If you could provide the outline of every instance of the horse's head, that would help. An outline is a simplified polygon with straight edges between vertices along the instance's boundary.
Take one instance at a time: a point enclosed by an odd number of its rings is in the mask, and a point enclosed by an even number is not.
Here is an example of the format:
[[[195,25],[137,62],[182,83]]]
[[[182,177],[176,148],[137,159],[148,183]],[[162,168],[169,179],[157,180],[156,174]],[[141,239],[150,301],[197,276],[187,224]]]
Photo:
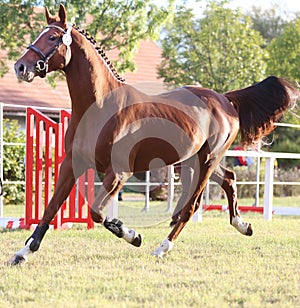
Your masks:
[[[28,46],[27,50],[20,59],[16,62],[14,66],[16,74],[19,80],[23,80],[29,82],[33,81],[35,76],[45,77],[47,73],[53,71],[65,68],[68,64],[71,58],[70,46],[72,42],[71,33],[72,27],[67,24],[65,7],[61,4],[59,9],[58,16],[52,16],[49,12],[47,8],[45,8],[45,13],[48,26],[43,30],[32,44]]]

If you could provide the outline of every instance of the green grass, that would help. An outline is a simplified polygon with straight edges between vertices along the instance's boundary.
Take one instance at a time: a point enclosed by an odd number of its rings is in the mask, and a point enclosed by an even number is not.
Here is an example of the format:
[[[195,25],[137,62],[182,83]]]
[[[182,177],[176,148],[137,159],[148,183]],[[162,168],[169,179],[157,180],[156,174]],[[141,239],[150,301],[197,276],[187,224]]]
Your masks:
[[[150,224],[160,222],[169,219],[170,215],[169,213],[165,213],[167,206],[167,202],[150,202],[150,213],[157,213],[153,216],[150,216],[147,223],[145,216],[141,211],[144,206],[144,201],[141,201],[144,197],[138,194],[124,193],[124,201],[120,202],[119,210],[121,215],[128,212],[132,213],[132,218],[128,217],[131,221],[133,218],[136,223],[141,220],[141,224],[137,224],[142,226],[146,223]],[[299,196],[295,197],[273,197],[273,207],[299,207],[299,201],[300,197]],[[4,205],[4,217],[25,217],[25,209],[24,205]],[[244,206],[249,206],[253,205],[254,199],[248,198],[246,199],[239,199],[239,205]],[[211,200],[209,204],[219,204],[226,205],[227,201],[224,199],[220,200]],[[263,199],[261,198],[259,202],[259,206],[263,206]],[[132,201],[132,198],[137,198],[138,195],[138,201]]]
[[[164,307],[300,307],[300,282],[299,267],[300,253],[299,218],[274,216],[272,222],[266,222],[260,214],[243,214],[244,219],[250,221],[254,228],[254,235],[250,237],[242,236],[229,225],[227,213],[221,212],[205,212],[202,223],[189,223],[176,242],[173,251],[163,260],[150,256],[150,252],[155,249],[170,231],[167,221],[150,227],[138,227],[137,231],[144,235],[143,245],[138,249],[117,238],[100,226],[88,231],[82,226],[75,226],[67,231],[48,231],[38,252],[30,256],[29,262],[22,267],[9,267],[4,264],[13,254],[23,246],[24,240],[32,233],[28,231],[0,231],[1,238],[0,275],[0,307]]]

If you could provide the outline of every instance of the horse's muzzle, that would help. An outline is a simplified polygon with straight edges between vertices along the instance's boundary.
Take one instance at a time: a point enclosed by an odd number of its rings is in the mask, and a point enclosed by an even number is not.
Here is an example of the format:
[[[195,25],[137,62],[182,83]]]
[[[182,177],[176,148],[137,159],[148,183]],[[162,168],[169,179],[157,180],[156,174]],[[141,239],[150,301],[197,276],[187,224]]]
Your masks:
[[[15,71],[17,78],[21,81],[32,82],[35,76],[35,72],[31,70],[28,69],[26,65],[22,62],[21,61],[17,61],[14,66]]]

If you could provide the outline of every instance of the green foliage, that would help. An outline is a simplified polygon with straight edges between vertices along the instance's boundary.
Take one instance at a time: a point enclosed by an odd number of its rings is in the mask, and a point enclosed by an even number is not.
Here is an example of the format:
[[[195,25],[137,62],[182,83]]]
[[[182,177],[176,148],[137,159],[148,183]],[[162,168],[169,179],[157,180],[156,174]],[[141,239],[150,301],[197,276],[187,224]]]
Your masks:
[[[227,1],[210,1],[205,12],[201,18],[196,18],[193,10],[185,7],[179,7],[176,12],[173,23],[168,24],[162,40],[163,60],[159,68],[159,74],[170,87],[181,86],[187,84],[198,84],[221,92],[244,87],[262,79],[269,75],[275,75],[300,82],[300,73],[299,69],[300,57],[300,19],[288,23],[276,5],[266,12],[254,7],[252,12],[244,17],[239,10],[231,10],[226,7]],[[279,134],[276,134],[276,150],[286,152],[291,147],[286,144],[286,139],[290,137],[290,144],[294,143],[295,152],[300,152],[299,140],[295,138],[297,132],[287,136],[284,129],[278,129]],[[300,124],[300,107],[296,108],[285,113],[282,122]],[[298,163],[294,159],[293,164]]]
[[[266,60],[267,66],[267,75],[275,75],[284,77],[292,81],[300,82],[300,73],[299,69],[300,57],[300,19],[296,19],[298,20],[292,21],[285,25],[282,35],[275,37],[267,47],[268,55],[269,55]],[[276,145],[272,146],[272,151],[300,153],[300,131],[296,129],[290,129],[278,127],[274,133]],[[293,110],[286,112],[281,122],[296,124],[300,124],[300,110],[299,105]],[[280,166],[289,164],[290,168],[294,166],[299,165],[299,161],[295,160],[288,161],[286,160],[278,160]]]
[[[272,135],[274,142],[269,148],[270,151],[277,152],[300,153],[300,129],[283,127],[278,127]],[[299,166],[300,162],[299,160],[293,159],[287,160],[289,159],[278,159],[278,166],[283,168],[288,169]],[[290,119],[290,123],[293,121]]]
[[[278,37],[282,34],[284,26],[287,22],[284,16],[284,12],[280,11],[280,6],[277,4],[273,4],[270,9],[264,10],[258,6],[253,6],[251,11],[248,15],[251,17],[253,24],[253,28],[259,32],[263,37],[268,45],[272,39]]]
[[[280,168],[275,171],[275,181],[288,182],[300,182],[300,169],[298,168],[299,164],[299,160],[298,163],[296,167],[292,168],[286,168],[288,169]],[[273,195],[276,196],[284,197],[291,196],[300,196],[300,186],[298,185],[274,185],[274,190]],[[297,160],[289,160],[288,165],[291,166]],[[299,204],[299,201],[295,203]]]
[[[256,184],[243,184],[242,182],[252,181],[255,182],[256,180],[256,164],[252,169],[252,170],[248,167],[241,167],[237,166],[232,168],[236,174],[238,181],[241,182],[237,187],[238,191],[238,199],[245,198],[252,198],[252,205],[254,200],[256,192]],[[293,159],[288,160],[286,159],[283,160],[277,159],[279,168],[275,168],[274,177],[274,182],[300,182],[300,170],[296,167],[292,167],[296,164],[297,160]],[[300,185],[274,185],[274,189],[273,196],[280,197],[282,198],[287,196],[296,197],[300,197]],[[265,163],[263,159],[261,161],[260,176],[260,180],[264,182],[265,170]],[[260,185],[259,195],[263,198],[264,192],[264,185]],[[212,199],[217,198],[217,196],[213,194]],[[282,200],[282,205],[286,206]]]
[[[25,181],[25,145],[4,145],[3,162],[3,174],[4,180],[11,181]],[[17,120],[12,120],[4,119],[4,123],[3,140],[6,143],[25,143],[25,134],[22,132],[20,132],[20,127]],[[25,198],[25,189],[24,185],[20,184],[11,184],[4,186],[4,200],[6,204],[14,204],[23,203]]]
[[[41,1],[32,1],[12,0],[6,1],[0,0],[0,13],[1,17],[0,30],[0,48],[8,50],[8,55],[9,59],[14,59],[20,56],[28,44],[33,40],[46,24],[43,9],[36,7],[46,5],[53,14],[56,14],[60,3],[62,3],[66,6],[69,22],[75,23],[89,30],[98,40],[102,47],[111,50],[116,48],[120,51],[118,60],[115,64],[118,69],[122,72],[135,69],[132,60],[133,54],[137,50],[140,40],[149,38],[153,39],[157,39],[162,27],[167,20],[172,17],[172,4],[173,0],[169,0],[165,6],[159,6],[154,4],[149,0],[96,1],[89,0],[84,2],[76,0],[68,1],[56,1],[51,0]],[[7,69],[3,60],[1,60],[0,67],[0,72],[3,75]]]
[[[274,143],[270,146],[271,151],[279,152],[283,152],[283,149],[285,149],[285,152],[295,153],[296,152],[300,152],[299,150],[300,142],[300,129],[291,128],[287,127],[277,127],[275,131],[273,133],[273,137]],[[281,145],[284,144],[284,146]]]
[[[167,7],[159,7],[149,0],[127,0],[123,1],[104,1],[97,4],[90,8],[89,12],[92,16],[92,22],[88,24],[87,28],[107,50],[117,49],[119,52],[119,59],[115,63],[116,67],[122,72],[129,69],[134,70],[135,66],[132,60],[141,40],[150,38],[156,40],[159,36],[161,30],[166,21],[172,17],[172,1],[170,1]]]
[[[300,73],[299,69],[300,57],[300,18],[296,22],[291,22],[285,26],[283,33],[280,37],[273,39],[267,48],[269,55],[267,62],[267,73],[286,77],[292,80],[300,81]]]
[[[163,57],[164,59],[159,68],[159,75],[163,78],[165,82],[171,86],[180,86],[186,84],[200,84],[206,87],[211,88],[219,92],[224,92],[249,85],[256,81],[261,80],[264,76],[265,68],[263,58],[263,51],[261,46],[264,42],[261,35],[252,28],[252,23],[250,17],[246,17],[238,10],[233,10],[226,8],[223,2],[219,3],[212,1],[207,7],[202,18],[196,18],[192,10],[180,6],[175,14],[174,21],[167,26],[165,37],[162,41]]]
[[[45,18],[41,13],[32,14],[34,6],[37,6],[40,1],[36,1],[26,0],[28,1],[16,0],[6,1],[0,0],[0,14],[1,18],[0,27],[0,48],[7,51],[8,59],[14,59],[20,56],[28,44],[28,42],[33,40],[42,29]],[[3,75],[7,72],[7,65],[3,58],[0,65],[0,74]]]

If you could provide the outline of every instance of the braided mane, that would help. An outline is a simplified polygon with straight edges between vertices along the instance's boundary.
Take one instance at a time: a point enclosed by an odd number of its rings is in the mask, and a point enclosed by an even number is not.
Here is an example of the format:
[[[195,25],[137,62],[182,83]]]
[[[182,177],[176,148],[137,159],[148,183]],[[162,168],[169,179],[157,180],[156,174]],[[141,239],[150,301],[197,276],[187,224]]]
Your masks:
[[[91,43],[95,48],[98,53],[107,65],[110,70],[116,79],[121,82],[125,82],[125,79],[118,74],[111,61],[109,60],[104,51],[97,42],[94,37],[89,34],[88,32],[83,29],[80,29],[78,26],[74,25],[73,24],[73,28],[83,35],[87,40],[91,42]]]

